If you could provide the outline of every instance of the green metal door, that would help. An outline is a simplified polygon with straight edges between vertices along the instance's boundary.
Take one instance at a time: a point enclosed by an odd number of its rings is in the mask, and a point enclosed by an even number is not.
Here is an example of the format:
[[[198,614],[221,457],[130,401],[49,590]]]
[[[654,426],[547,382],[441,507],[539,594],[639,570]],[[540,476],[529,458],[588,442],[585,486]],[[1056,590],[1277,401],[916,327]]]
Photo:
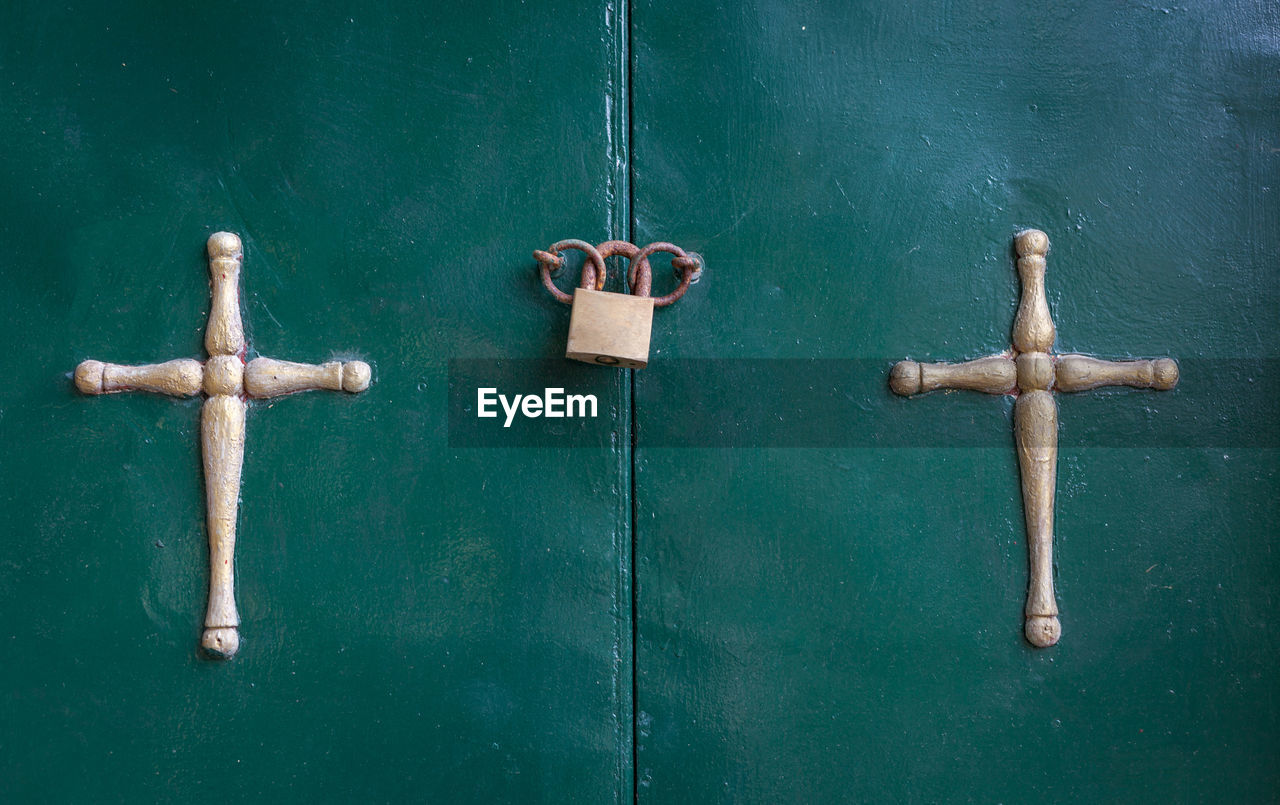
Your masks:
[[[0,176],[6,288],[3,497],[6,556],[0,571],[5,650],[0,735],[0,791],[6,801],[607,801],[631,799],[630,460],[625,440],[597,449],[451,449],[447,437],[447,367],[449,358],[554,355],[563,312],[539,297],[529,252],[571,231],[602,238],[623,233],[616,199],[625,164],[616,135],[623,60],[620,19],[599,3],[431,5],[339,2],[291,8],[276,4],[24,3],[0,13]],[[250,353],[310,362],[359,357],[374,366],[373,387],[357,397],[314,392],[250,405],[236,562],[243,645],[234,660],[217,664],[198,655],[207,573],[197,399],[181,402],[138,394],[80,397],[67,375],[85,357],[136,364],[202,354],[209,295],[203,241],[217,229],[239,232],[245,243],[242,293]],[[624,377],[565,364],[559,383],[596,394],[628,432]]]
[[[1034,9],[1020,3],[637,3],[633,12],[634,216],[639,241],[674,231],[697,233],[709,280],[685,303],[663,356],[636,376],[637,781],[641,802],[1271,801],[1280,789],[1273,614],[1280,568],[1270,544],[1277,517],[1277,381],[1280,233],[1276,128],[1280,97],[1280,19],[1273,4],[1247,2],[1171,7],[1089,1]],[[1047,282],[1060,350],[1112,358],[1175,356],[1183,381],[1169,393],[1120,389],[1061,396],[1055,567],[1063,633],[1057,647],[1035,650],[1021,636],[1027,553],[1009,399],[946,391],[910,401],[891,395],[886,380],[895,359],[966,360],[1007,350],[1019,292],[1012,235],[1030,226],[1050,235]]]
[[[224,4],[182,9],[140,3],[21,5],[0,12],[0,224],[5,236],[7,373],[0,395],[0,502],[8,554],[1,564],[0,792],[7,801],[303,800],[520,802],[1273,800],[1278,784],[1277,640],[1269,627],[1280,571],[1269,543],[1277,513],[1277,147],[1280,17],[1261,1],[1184,9],[1094,2],[1032,12],[1011,4],[498,2],[455,9],[419,3]],[[363,395],[305,394],[250,404],[236,562],[243,648],[231,662],[197,652],[208,575],[198,398],[77,395],[68,374],[85,357],[127,363],[200,357],[209,298],[203,241],[217,229],[240,233],[249,356],[369,361],[374,383]],[[895,359],[966,360],[1006,350],[1019,291],[1010,239],[1026,226],[1049,233],[1049,298],[1062,352],[1178,359],[1183,381],[1170,393],[1124,389],[1062,396],[1055,560],[1064,638],[1052,649],[1032,649],[1020,632],[1028,563],[1009,398],[959,393],[897,399],[886,382]],[[568,312],[540,290],[529,253],[562,238],[671,240],[706,257],[705,281],[656,317],[650,367],[634,374],[561,361]],[[474,370],[599,396],[601,416],[582,439],[461,438]]]

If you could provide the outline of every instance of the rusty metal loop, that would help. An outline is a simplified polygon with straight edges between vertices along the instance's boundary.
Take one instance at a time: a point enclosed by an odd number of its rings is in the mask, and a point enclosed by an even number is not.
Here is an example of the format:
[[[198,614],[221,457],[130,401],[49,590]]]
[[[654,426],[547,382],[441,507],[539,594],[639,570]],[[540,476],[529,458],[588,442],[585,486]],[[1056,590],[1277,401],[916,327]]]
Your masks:
[[[673,254],[672,266],[681,272],[681,280],[676,289],[667,295],[654,298],[654,307],[668,306],[681,298],[687,291],[695,274],[700,274],[702,267],[701,261],[674,244],[663,242],[655,242],[641,249],[633,260],[628,273],[628,282],[633,295],[646,297],[650,295],[652,284],[652,271],[648,261],[649,256],[658,252]]]
[[[611,240],[595,246],[577,239],[567,239],[553,244],[547,251],[535,250],[532,255],[538,261],[540,276],[545,287],[560,302],[571,305],[573,296],[560,290],[551,279],[564,266],[564,259],[559,253],[566,248],[583,251],[587,258],[583,265],[579,287],[602,291],[607,277],[605,259],[617,256],[628,260],[627,282],[630,293],[635,296],[650,297],[652,285],[652,268],[648,259],[653,253],[664,252],[672,255],[671,264],[680,281],[676,289],[667,295],[654,298],[654,307],[667,306],[680,299],[700,276],[703,269],[702,257],[667,242],[657,242],[641,248],[627,241]]]
[[[602,257],[607,258],[615,256],[625,257],[629,262],[628,277],[634,277],[638,269],[645,275],[652,274],[647,257],[639,247],[627,241],[617,240],[613,240],[600,244],[598,248]],[[634,284],[630,290],[634,294]],[[647,296],[647,292],[639,295]]]
[[[645,271],[649,270],[647,259],[641,255],[641,249],[630,242],[619,240],[612,240],[601,244],[598,248],[602,257],[606,258],[616,256],[621,256],[629,261],[628,278],[635,271],[638,264],[643,264]]]
[[[564,265],[564,259],[559,253],[566,249],[574,249],[584,252],[586,259],[583,264],[579,287],[598,291],[603,289],[607,275],[604,260],[599,250],[594,246],[584,241],[575,239],[566,239],[553,244],[547,251],[535,250],[532,256],[538,261],[541,280],[546,289],[559,301],[566,304],[571,304],[573,300],[572,295],[561,291],[554,283],[551,276],[553,268],[558,269]]]

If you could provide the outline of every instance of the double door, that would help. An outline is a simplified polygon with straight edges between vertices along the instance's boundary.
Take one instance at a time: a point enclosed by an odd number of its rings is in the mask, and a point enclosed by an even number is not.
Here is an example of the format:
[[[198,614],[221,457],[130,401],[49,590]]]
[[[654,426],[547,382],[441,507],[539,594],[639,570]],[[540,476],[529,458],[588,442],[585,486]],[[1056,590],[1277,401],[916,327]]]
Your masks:
[[[17,4],[0,25],[0,202],[9,356],[0,402],[4,528],[0,787],[11,801],[295,800],[528,802],[1266,800],[1276,791],[1275,603],[1277,274],[1276,107],[1280,25],[1265,2],[1168,9],[1098,2],[1034,11],[1012,4],[495,2],[458,9],[397,2],[310,5]],[[135,364],[202,354],[208,295],[203,240],[219,229],[241,234],[248,356],[369,361],[374,384],[361,395],[302,394],[250,405],[235,557],[244,646],[230,663],[197,652],[208,572],[198,399],[78,396],[67,374],[85,357]],[[1057,647],[1036,650],[1021,637],[1027,551],[1010,398],[957,392],[898,399],[886,384],[894,360],[966,360],[1006,350],[1019,291],[1011,237],[1028,226],[1049,234],[1048,297],[1062,352],[1178,359],[1183,377],[1176,390],[1061,395],[1055,570],[1064,637]],[[563,238],[672,241],[705,257],[704,280],[655,318],[650,367],[634,373],[560,361],[570,312],[540,289],[530,252]],[[600,417],[561,440],[481,429],[465,402],[478,372],[519,393],[554,387],[598,398]]]

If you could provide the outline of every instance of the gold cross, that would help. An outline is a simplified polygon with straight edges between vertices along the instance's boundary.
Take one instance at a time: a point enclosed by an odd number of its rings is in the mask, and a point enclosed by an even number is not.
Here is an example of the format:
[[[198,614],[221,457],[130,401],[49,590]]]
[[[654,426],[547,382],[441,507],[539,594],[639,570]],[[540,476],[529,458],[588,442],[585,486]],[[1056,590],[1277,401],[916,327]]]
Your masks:
[[[211,307],[204,344],[210,358],[203,364],[190,358],[149,365],[123,366],[87,359],[75,371],[75,386],[85,394],[145,391],[177,396],[193,396],[203,391],[208,397],[201,410],[201,440],[206,491],[210,568],[208,605],[201,644],[211,655],[227,659],[239,649],[239,618],[234,600],[233,563],[239,489],[244,454],[246,398],[266,398],[314,389],[342,390],[354,393],[368,389],[372,370],[364,361],[330,362],[318,366],[292,363],[260,357],[245,364],[246,343],[239,305],[239,275],[243,258],[241,241],[234,233],[218,232],[209,237],[207,248],[211,278]]]
[[[904,396],[940,389],[969,389],[994,394],[1015,394],[1014,431],[1022,479],[1022,492],[1029,548],[1029,578],[1024,629],[1027,640],[1038,648],[1057,644],[1061,634],[1052,576],[1054,496],[1056,483],[1058,408],[1050,389],[1071,393],[1110,385],[1171,390],[1179,380],[1178,364],[1170,359],[1111,362],[1080,355],[1050,355],[1056,335],[1046,299],[1044,281],[1049,240],[1044,232],[1028,229],[1014,237],[1022,294],[1012,331],[1012,348],[1009,353],[958,364],[922,364],[907,360],[894,365],[889,382],[893,391]]]

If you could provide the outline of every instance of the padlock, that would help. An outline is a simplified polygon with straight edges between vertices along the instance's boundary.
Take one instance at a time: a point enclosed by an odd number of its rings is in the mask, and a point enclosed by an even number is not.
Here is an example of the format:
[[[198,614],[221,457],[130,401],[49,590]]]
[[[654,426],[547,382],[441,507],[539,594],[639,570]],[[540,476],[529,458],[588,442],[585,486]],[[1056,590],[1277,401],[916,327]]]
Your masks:
[[[578,288],[574,290],[566,353],[567,358],[590,363],[636,369],[643,368],[647,365],[650,346],[653,312],[653,298]]]
[[[646,294],[639,296],[578,287],[574,292],[565,358],[602,365],[638,369],[647,365],[652,330],[653,300]],[[620,255],[632,262],[642,251],[634,245],[624,241],[609,241],[596,248],[602,260]]]
[[[650,345],[654,307],[669,304],[679,298],[700,272],[701,264],[699,259],[668,243],[656,243],[641,249],[626,241],[609,241],[595,248],[576,240],[566,240],[553,245],[547,252],[535,252],[545,285],[556,298],[572,305],[566,353],[566,358],[601,365],[638,369],[647,366]],[[665,297],[654,299],[649,296],[652,279],[647,257],[658,250],[674,254],[673,264],[683,279],[676,291]],[[565,248],[579,249],[587,254],[581,282],[571,297],[555,287],[551,280],[551,270],[564,264],[558,252]],[[627,276],[631,294],[602,291],[606,274],[603,260],[619,255],[631,262]]]

